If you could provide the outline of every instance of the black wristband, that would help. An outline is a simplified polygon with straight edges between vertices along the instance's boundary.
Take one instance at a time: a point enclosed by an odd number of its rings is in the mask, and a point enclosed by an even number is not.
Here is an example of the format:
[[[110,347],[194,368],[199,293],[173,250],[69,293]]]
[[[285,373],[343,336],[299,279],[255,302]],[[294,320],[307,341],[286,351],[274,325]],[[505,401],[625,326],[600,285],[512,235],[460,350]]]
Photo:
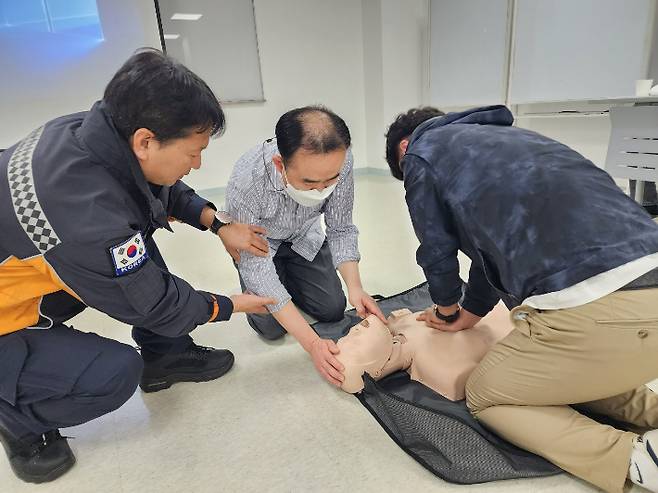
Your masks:
[[[460,312],[460,308],[458,307],[457,311],[454,313],[450,315],[445,315],[441,314],[438,308],[438,305],[434,305],[434,312],[437,318],[447,323],[453,323],[459,318]]]
[[[209,229],[212,233],[216,235],[221,227],[227,225],[221,221],[216,217],[214,217]]]
[[[213,234],[217,234],[220,228],[227,225],[232,223],[233,221],[229,214],[223,211],[217,211],[214,216],[213,221],[209,228]]]

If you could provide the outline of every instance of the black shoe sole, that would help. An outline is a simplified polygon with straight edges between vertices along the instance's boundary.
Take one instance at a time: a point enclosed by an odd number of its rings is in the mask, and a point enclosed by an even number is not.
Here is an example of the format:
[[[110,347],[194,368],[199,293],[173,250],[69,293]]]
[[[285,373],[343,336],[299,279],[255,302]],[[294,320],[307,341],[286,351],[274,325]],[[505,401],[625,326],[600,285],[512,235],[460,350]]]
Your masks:
[[[76,461],[75,456],[71,454],[68,460],[56,468],[43,475],[34,475],[28,474],[15,468],[10,458],[9,460],[11,467],[15,475],[20,479],[25,482],[37,484],[49,482],[53,481],[67,472],[75,465]],[[9,457],[9,444],[6,443],[4,438],[0,433],[0,442]]]
[[[214,380],[226,374],[232,367],[235,359],[231,358],[230,363],[222,367],[199,373],[195,372],[181,373],[171,374],[161,378],[142,378],[139,384],[142,391],[146,393],[154,393],[171,387],[174,383],[188,382],[192,382],[196,383]]]
[[[70,459],[58,467],[52,470],[45,475],[41,476],[30,475],[18,471],[12,467],[12,469],[17,477],[25,482],[37,484],[54,481],[67,472],[75,465],[76,461],[75,456],[71,456]]]

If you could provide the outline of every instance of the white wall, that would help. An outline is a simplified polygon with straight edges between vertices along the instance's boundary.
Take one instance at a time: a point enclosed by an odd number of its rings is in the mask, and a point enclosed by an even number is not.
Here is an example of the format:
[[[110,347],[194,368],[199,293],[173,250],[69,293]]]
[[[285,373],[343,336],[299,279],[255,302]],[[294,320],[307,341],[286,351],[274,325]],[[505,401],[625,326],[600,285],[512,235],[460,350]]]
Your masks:
[[[369,167],[388,169],[385,159],[385,131],[396,115],[409,109],[420,105],[426,100],[428,91],[427,36],[429,25],[429,7],[428,0],[408,0],[401,2],[394,0],[363,0],[364,30],[364,62],[366,89],[365,99],[367,131],[367,154]]]
[[[56,35],[40,32],[10,35],[7,29],[0,38],[0,148],[9,147],[46,121],[62,115],[87,110],[97,100],[101,99],[106,84],[121,65],[137,48],[145,46],[160,46],[157,24],[153,2],[146,0],[96,0],[105,40],[94,45],[83,45],[61,32]],[[47,49],[43,48],[44,40],[49,43]]]
[[[648,78],[654,79],[654,83],[658,83],[658,49],[653,48],[650,55],[648,73]],[[654,14],[653,25],[653,31],[654,35],[651,41],[651,46],[658,47],[658,6],[656,6]]]
[[[367,155],[369,167],[388,169],[384,159],[384,131],[397,114],[410,108],[429,103],[428,57],[429,9],[429,0],[362,0],[363,8],[364,63]],[[607,116],[574,117],[557,116],[550,118],[519,118],[516,123],[519,127],[527,128],[569,145],[599,166],[604,166],[610,131],[610,122]],[[520,108],[526,112],[529,108]]]
[[[567,145],[583,155],[599,167],[604,168],[610,132],[610,121],[608,116],[589,116],[577,117],[558,116],[550,118],[517,118],[517,126],[529,129],[554,139]]]
[[[190,185],[200,190],[225,186],[235,161],[247,149],[274,135],[274,125],[281,114],[294,107],[316,103],[325,104],[345,119],[351,130],[356,167],[387,168],[384,158],[384,132],[396,114],[429,101],[428,62],[429,0],[277,0],[254,0],[265,103],[225,104],[228,123],[226,135],[212,141],[204,156],[202,169],[190,175],[187,180]],[[518,119],[518,125],[534,130],[570,145],[600,166],[604,163],[609,133],[609,121],[606,117],[574,118],[556,118]],[[42,102],[30,105],[30,111],[2,119],[0,127],[4,135],[15,131],[21,122],[29,120],[28,130],[34,127],[32,120],[40,122],[58,114],[50,105]],[[96,97],[80,97],[80,91],[72,86],[68,98],[77,102],[74,110],[86,108]],[[143,26],[147,44],[158,46],[155,19]]]
[[[363,38],[363,53],[364,85],[366,89],[364,95],[364,105],[366,124],[366,134],[367,162],[369,167],[377,167],[385,165],[383,158],[384,142],[382,125],[384,121],[383,71],[382,34],[382,13],[381,0],[362,0]]]
[[[187,182],[200,189],[224,186],[233,163],[247,148],[274,135],[274,126],[279,116],[290,108],[312,103],[323,103],[344,118],[351,130],[356,167],[388,169],[385,160],[385,130],[397,114],[422,104],[427,98],[428,89],[427,40],[429,25],[429,0],[333,0],[329,1],[313,0],[255,0],[255,12],[266,103],[227,105],[228,129],[225,136],[212,143],[206,153],[203,169],[189,176]]]
[[[212,140],[202,159],[202,168],[185,179],[194,189],[205,190],[225,186],[235,161],[249,148],[273,136],[275,123],[284,112],[295,107],[317,103],[324,104],[344,118],[351,131],[356,168],[375,167],[387,169],[384,159],[384,132],[396,114],[423,103],[427,89],[426,38],[429,25],[428,14],[428,0],[408,0],[401,2],[394,0],[255,0],[255,15],[265,102],[224,104],[228,131],[218,139]],[[8,146],[45,120],[67,113],[86,109],[102,95],[104,85],[96,87],[71,87],[65,98],[49,101],[31,102],[11,119],[3,119],[0,130],[6,141],[1,142]],[[154,15],[147,12],[151,4],[145,0],[138,2],[145,11],[142,45],[160,46]],[[109,79],[118,66],[105,68],[105,79]],[[126,58],[136,46],[131,46],[126,49]],[[113,15],[111,9],[105,9],[105,15]]]
[[[234,163],[247,149],[274,135],[274,125],[282,113],[295,107],[318,103],[326,105],[344,119],[351,130],[356,167],[367,167],[366,118],[364,98],[364,71],[362,9],[361,1],[349,0],[255,0],[255,11],[265,102],[226,104],[227,130],[223,136],[211,142],[202,159],[202,169],[189,175],[186,182],[200,190],[225,186]],[[14,112],[1,104],[5,117],[0,120],[0,148],[11,145],[44,121],[66,113],[88,109],[95,100],[101,97],[104,86],[117,68],[120,64],[110,67],[102,66],[104,83],[91,87],[84,83],[77,85],[69,83],[67,93],[60,98],[50,98],[44,101],[29,100]],[[125,59],[139,46],[148,45],[160,47],[157,26],[151,0],[140,0],[138,5],[146,14],[132,23],[140,22],[143,38],[126,47],[124,39],[116,39],[115,31],[106,31],[106,45],[125,48]],[[99,6],[107,18],[121,14],[116,9],[106,8],[110,0],[102,0]],[[106,25],[115,29],[122,25],[108,18]]]
[[[265,99],[264,103],[225,104],[228,124],[225,135],[211,142],[202,159],[202,169],[188,176],[186,182],[199,190],[225,186],[234,163],[247,149],[274,135],[274,127],[281,114],[292,108],[321,102],[342,117],[351,129],[356,167],[367,166],[363,55],[362,18],[361,2],[352,0],[276,0],[255,0],[255,12]]]
[[[227,134],[212,143],[206,152],[202,169],[186,178],[189,183],[199,189],[208,189],[225,185],[235,160],[248,148],[274,135],[274,126],[279,116],[290,108],[312,103],[323,103],[343,117],[350,127],[357,167],[388,169],[384,159],[385,149],[384,132],[397,113],[429,102],[428,61],[429,0],[363,0],[359,1],[339,0],[324,2],[317,0],[255,0],[255,11],[266,103],[230,104],[225,106],[228,120]],[[517,125],[543,134],[569,145],[601,167],[604,163],[610,129],[608,117],[556,117],[550,118],[518,119]]]

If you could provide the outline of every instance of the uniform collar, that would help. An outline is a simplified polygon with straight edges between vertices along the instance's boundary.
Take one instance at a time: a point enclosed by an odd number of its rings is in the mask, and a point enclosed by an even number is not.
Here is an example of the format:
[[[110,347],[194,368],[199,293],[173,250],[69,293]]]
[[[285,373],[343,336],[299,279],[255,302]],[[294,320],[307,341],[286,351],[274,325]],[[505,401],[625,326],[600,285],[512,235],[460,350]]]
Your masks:
[[[95,103],[84,119],[76,134],[93,156],[97,162],[105,168],[125,186],[129,188],[136,188],[146,201],[149,207],[150,215],[153,222],[171,231],[167,217],[165,205],[161,199],[155,197],[150,188],[137,159],[127,142],[119,133],[104,102],[100,101]],[[162,187],[159,197],[168,197],[168,187]]]

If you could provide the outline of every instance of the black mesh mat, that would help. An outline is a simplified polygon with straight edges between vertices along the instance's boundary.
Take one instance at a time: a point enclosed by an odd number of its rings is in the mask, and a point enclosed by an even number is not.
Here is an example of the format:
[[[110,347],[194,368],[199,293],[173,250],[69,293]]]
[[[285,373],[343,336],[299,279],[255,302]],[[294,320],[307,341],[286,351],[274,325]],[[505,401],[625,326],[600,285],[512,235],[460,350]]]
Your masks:
[[[423,310],[432,304],[426,281],[425,282],[406,291],[386,298],[379,296],[375,296],[379,307],[387,317],[392,311],[403,308],[409,308],[412,312]],[[337,340],[341,337],[347,334],[350,328],[361,320],[357,315],[355,310],[348,310],[342,320],[335,322],[317,322],[312,326],[321,337]]]
[[[455,483],[468,484],[507,479],[547,476],[559,473],[560,469],[542,458],[511,445],[483,427],[469,412],[464,401],[454,402],[447,399],[421,384],[411,380],[406,372],[399,371],[377,382],[365,375],[365,389],[356,396],[396,443],[423,466],[444,480]],[[386,316],[395,309],[408,308],[413,311],[419,311],[432,304],[426,282],[405,292],[377,301]],[[350,327],[360,320],[355,311],[350,310],[341,321],[332,323],[315,323],[314,328],[319,335],[326,338],[338,339],[347,333]]]

